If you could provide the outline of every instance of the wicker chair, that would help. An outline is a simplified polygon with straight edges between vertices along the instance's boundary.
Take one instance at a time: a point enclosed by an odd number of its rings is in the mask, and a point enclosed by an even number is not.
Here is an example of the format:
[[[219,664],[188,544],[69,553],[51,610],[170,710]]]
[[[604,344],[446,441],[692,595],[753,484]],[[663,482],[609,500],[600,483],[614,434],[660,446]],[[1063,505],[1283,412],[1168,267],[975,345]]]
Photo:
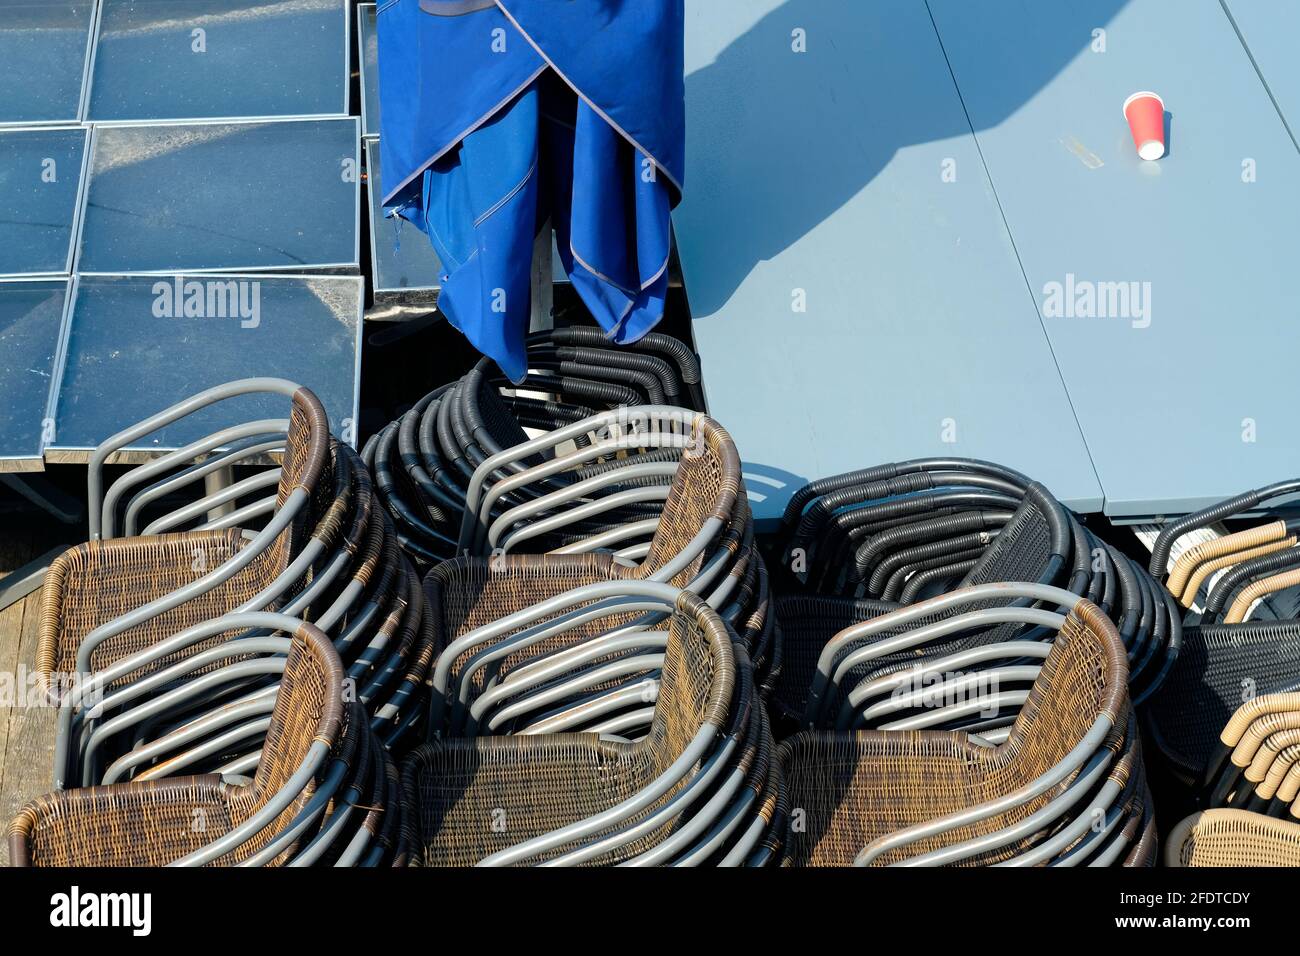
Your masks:
[[[125,774],[142,781],[205,768],[224,773],[250,773],[257,765],[275,689],[273,675],[238,678],[249,644],[220,648],[233,639],[270,634],[267,630],[245,632],[224,623],[231,614],[258,607],[277,609],[284,618],[310,618],[333,637],[384,743],[399,747],[427,712],[423,683],[432,655],[432,629],[421,628],[425,602],[416,576],[399,553],[387,513],[376,508],[369,474],[353,449],[328,437],[322,414],[313,413],[310,392],[294,390],[295,414],[289,425],[287,466],[277,471],[282,499],[298,494],[290,485],[320,433],[325,432],[329,452],[300,513],[258,556],[229,579],[123,631],[117,623],[141,601],[170,601],[170,577],[198,578],[192,544],[204,534],[223,534],[235,556],[245,535],[237,529],[91,542],[61,557],[48,582],[38,659],[47,682],[72,673],[93,676],[114,692],[167,672],[183,684],[200,678],[213,688],[192,697],[172,688],[168,710],[145,709],[139,722],[118,712],[117,724],[132,729],[99,747],[97,761],[84,758],[94,728],[75,702],[64,701],[56,750],[56,786],[77,778],[85,785],[114,782]],[[150,464],[127,474],[105,497],[102,532],[113,531],[111,516],[126,503],[127,526],[140,519],[140,499],[159,486],[174,487],[174,477],[165,477],[127,501],[121,486]],[[95,590],[104,553],[127,557],[110,565],[130,580],[116,592]],[[161,542],[164,559],[184,562],[153,571]],[[180,510],[192,516],[207,514],[207,500]],[[222,667],[233,668],[229,685],[213,686]],[[180,476],[193,478],[193,468],[181,467]],[[104,641],[87,641],[86,635],[108,635]],[[126,708],[147,703],[136,697]],[[404,595],[393,593],[405,581]]]
[[[531,371],[521,387],[505,380],[485,358],[460,380],[437,388],[369,441],[362,454],[374,472],[381,498],[391,514],[404,548],[423,566],[457,555],[456,541],[467,482],[481,460],[527,440],[523,427],[551,431],[619,406],[683,405],[692,410],[703,410],[698,361],[685,345],[667,336],[652,333],[630,347],[614,346],[595,328],[561,328],[530,336]],[[657,516],[653,502],[627,503],[601,521],[588,519],[579,523],[589,534]],[[647,461],[671,464],[677,457],[666,450],[652,453]],[[590,444],[588,437],[578,436],[578,445]]]
[[[1224,725],[1204,775],[1203,806],[1243,809],[1283,818],[1300,818],[1300,691],[1262,695],[1249,700],[1236,710]]]
[[[740,481],[738,459],[726,433],[704,418],[696,426],[708,453],[682,459],[644,561],[635,567],[606,552],[573,554],[525,555],[507,554],[489,559],[461,558],[436,566],[426,579],[426,593],[436,625],[440,672],[433,680],[435,705],[449,680],[460,681],[463,661],[446,659],[443,650],[465,636],[528,608],[603,585],[610,600],[624,590],[617,582],[652,582],[666,578],[674,586],[691,585],[717,607],[727,623],[736,629],[753,663],[761,694],[769,691],[781,666],[780,634],[769,614],[766,568],[752,543],[752,520]],[[495,663],[506,672],[539,663],[545,655],[578,648],[611,628],[624,626],[638,616],[633,613],[593,620],[556,638]],[[646,657],[644,669],[622,675],[629,710],[648,720],[648,710],[637,699],[635,687],[658,672],[655,660]],[[583,663],[582,671],[615,666],[610,655],[593,653]],[[615,715],[608,711],[594,727],[608,730]],[[663,648],[651,642],[641,653],[662,656]],[[476,689],[486,678],[481,670],[472,677]],[[711,525],[720,529],[714,536],[706,534]],[[616,685],[599,684],[611,693]],[[618,653],[632,653],[634,643]],[[634,725],[619,723],[624,731]],[[628,713],[620,721],[635,719]]]
[[[972,459],[924,459],[876,467],[816,481],[795,492],[787,506],[778,535],[786,568],[796,552],[805,556],[807,571],[801,575],[806,586],[817,592],[909,602],[927,584],[956,580],[973,568],[976,560],[1010,530],[1015,541],[1009,549],[1021,555],[1022,565],[1012,579],[1057,583],[1060,573],[1067,572],[1072,535],[1067,514],[1046,489],[1010,468]]]
[[[776,630],[767,624],[767,573],[752,544],[752,519],[741,486],[738,455],[724,430],[702,417],[694,425],[703,452],[685,457],[675,469],[673,481],[644,560],[636,566],[607,552],[537,555],[506,554],[491,558],[458,558],[435,567],[426,580],[426,591],[438,629],[437,653],[466,634],[520,611],[578,589],[626,581],[665,581],[679,588],[689,583],[712,602],[745,637],[746,648],[758,665],[760,686],[768,688],[781,658]],[[590,627],[565,637],[576,644],[599,633]],[[441,661],[445,672],[450,662]]]
[[[981,745],[962,732],[801,732],[783,743],[777,752],[787,783],[786,800],[793,824],[787,842],[787,864],[822,866],[927,862],[998,863],[1026,855],[1042,842],[1045,825],[1053,818],[1078,841],[1087,839],[1088,814],[1080,812],[1062,819],[1090,789],[1110,765],[1111,796],[1122,791],[1140,764],[1130,720],[1125,653],[1114,624],[1091,602],[1079,601],[1065,621],[1007,741],[998,747]]]
[[[637,742],[610,741],[589,733],[437,739],[414,751],[403,767],[404,818],[403,851],[414,866],[529,863],[570,864],[741,862],[772,857],[780,798],[770,768],[771,741],[763,709],[754,702],[752,678],[743,648],[736,648],[724,622],[696,594],[665,588],[675,593],[660,687],[649,732]]]
[[[1199,623],[1241,623],[1259,599],[1265,608],[1256,615],[1261,619],[1293,619],[1300,615],[1300,520],[1268,517],[1272,511],[1293,507],[1293,502],[1272,503],[1300,494],[1300,480],[1287,480],[1243,493],[1166,524],[1153,544],[1150,568],[1152,575],[1167,575],[1167,587],[1191,612],[1200,612]],[[1190,546],[1171,562],[1171,555],[1183,536],[1246,513],[1262,513],[1264,521]]]
[[[1213,809],[1190,815],[1172,829],[1166,842],[1164,862],[1168,867],[1300,867],[1300,823],[1278,820],[1247,811],[1232,809]]]
[[[227,865],[243,862],[277,841],[310,804],[331,753],[341,744],[344,719],[343,672],[340,660],[326,634],[304,622],[295,634],[257,773],[250,785],[231,785],[216,774],[55,792],[33,801],[22,810],[9,829],[11,859],[19,866],[134,866],[211,863]],[[270,862],[286,863],[298,841],[290,841]]]
[[[169,423],[231,395],[260,390],[242,382],[207,391],[111,438],[95,450],[90,471],[89,488],[92,542],[74,547],[57,559],[46,576],[37,657],[37,669],[44,675],[83,673],[153,644],[164,637],[248,603],[271,591],[264,607],[301,586],[301,573],[282,580],[322,520],[321,533],[337,538],[340,515],[330,509],[327,475],[330,453],[328,422],[320,402],[307,390],[284,382],[278,390],[291,394],[293,407],[275,501],[277,516],[250,541],[240,528],[226,527],[132,538],[112,538],[119,482],[100,505],[99,469],[114,451]],[[219,448],[222,439],[210,437],[201,444]]]
[[[1223,729],[1245,697],[1300,690],[1300,621],[1253,621],[1244,623],[1188,626],[1183,633],[1183,649],[1160,693],[1153,698],[1145,714],[1152,744],[1178,779],[1189,785],[1201,787],[1210,768]]]
[[[152,538],[94,543],[68,552],[59,561],[52,579],[47,584],[38,657],[46,681],[61,680],[61,675],[76,673],[102,682],[112,690],[215,648],[230,637],[227,628],[210,629],[207,637],[169,653],[156,653],[158,648],[190,628],[172,632],[170,622],[200,626],[220,618],[220,612],[237,609],[238,605],[213,605],[213,599],[223,596],[220,588],[190,603],[181,605],[124,634],[118,634],[95,646],[88,658],[79,660],[85,634],[104,627],[95,615],[107,601],[121,601],[125,594],[100,597],[89,589],[94,580],[83,567],[74,579],[82,583],[69,594],[67,568],[78,566],[88,554],[128,546],[147,555]],[[284,599],[286,611],[298,615],[311,604],[323,605],[339,572],[358,557],[368,506],[368,479],[351,449],[331,442],[329,465],[333,480],[331,496],[312,505],[321,514],[311,537],[301,552],[321,556],[309,585]],[[75,710],[67,709],[61,712],[57,781],[66,780],[67,756],[74,748],[69,737]],[[70,602],[81,600],[83,612],[69,613]],[[217,618],[203,617],[214,612]]]
[[[1181,647],[1181,622],[1171,600],[1148,574],[1071,517],[1046,488],[1003,466],[971,459],[925,459],[877,467],[810,483],[791,497],[777,538],[786,594],[813,594],[847,601],[836,615],[877,613],[924,597],[985,583],[1016,580],[1056,585],[1087,597],[1115,618],[1130,658],[1130,677],[1135,703],[1142,703],[1158,689]],[[814,655],[835,632],[786,622],[792,667]],[[1013,622],[959,640],[942,649],[952,653],[981,643],[997,643],[1026,635],[1023,627]],[[787,688],[797,688],[800,682],[792,673],[784,680]],[[826,601],[817,605],[823,612],[833,606]],[[799,650],[799,641],[816,646]]]
[[[291,629],[297,621],[282,614],[232,612],[171,636],[159,645],[108,665],[108,695],[92,701],[66,699],[59,742],[60,764],[67,773],[79,768],[82,784],[113,783],[127,775],[139,780],[156,779],[203,766],[221,773],[246,773],[258,765],[278,678],[274,665],[282,639],[257,636]],[[395,547],[389,546],[387,564],[368,601],[358,597],[376,564],[367,557],[354,571],[349,586],[319,619],[329,626],[336,647],[345,654],[345,675],[354,689],[363,718],[387,748],[398,748],[420,727],[427,712],[425,680],[432,657],[435,634],[417,577]],[[100,706],[96,720],[89,720],[83,711],[91,702]],[[353,611],[344,627],[339,619],[340,604]],[[100,727],[115,734],[102,744]],[[164,668],[154,666],[157,660],[170,662]]]

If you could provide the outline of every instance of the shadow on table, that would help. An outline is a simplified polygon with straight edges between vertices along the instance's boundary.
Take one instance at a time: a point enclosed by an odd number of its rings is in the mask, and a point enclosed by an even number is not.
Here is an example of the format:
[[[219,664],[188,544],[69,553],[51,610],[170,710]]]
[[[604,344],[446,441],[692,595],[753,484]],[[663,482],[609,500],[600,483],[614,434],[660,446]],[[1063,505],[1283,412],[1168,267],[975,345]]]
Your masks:
[[[959,100],[926,3],[921,0],[788,0],[723,49],[716,59],[686,78],[688,165],[685,202],[677,217],[677,235],[687,258],[707,265],[690,276],[690,304],[696,318],[715,314],[758,263],[775,257],[867,186],[903,147],[970,134],[972,128]],[[1092,30],[1109,22],[1128,0],[1095,0],[1052,7],[1050,29],[1026,27],[1017,62],[991,64],[981,79],[982,114],[999,123],[1028,101],[1092,41]],[[1016,15],[1018,6],[1038,0],[984,0],[997,15],[979,18],[979,28],[999,32],[1029,21]],[[795,53],[796,31],[802,29],[807,51]],[[935,0],[936,21],[942,22],[942,0]]]

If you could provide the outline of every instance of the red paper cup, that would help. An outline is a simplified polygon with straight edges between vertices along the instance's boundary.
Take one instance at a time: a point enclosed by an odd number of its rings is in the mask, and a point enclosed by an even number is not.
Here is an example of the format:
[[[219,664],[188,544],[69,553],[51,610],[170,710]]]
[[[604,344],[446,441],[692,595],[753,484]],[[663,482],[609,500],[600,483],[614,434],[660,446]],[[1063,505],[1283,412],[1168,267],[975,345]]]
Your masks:
[[[1132,94],[1124,101],[1123,112],[1128,123],[1139,155],[1143,160],[1152,161],[1157,160],[1164,156],[1166,148],[1164,126],[1164,118],[1165,110],[1163,101],[1159,95],[1153,92],[1145,91]]]

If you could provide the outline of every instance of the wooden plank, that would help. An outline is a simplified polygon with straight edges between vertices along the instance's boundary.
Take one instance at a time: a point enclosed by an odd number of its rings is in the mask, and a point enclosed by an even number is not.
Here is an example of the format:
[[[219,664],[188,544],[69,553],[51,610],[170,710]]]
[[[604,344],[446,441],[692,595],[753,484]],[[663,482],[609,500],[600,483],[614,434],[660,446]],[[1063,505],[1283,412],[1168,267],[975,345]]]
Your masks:
[[[49,791],[52,784],[52,770],[57,710],[48,706],[38,706],[29,702],[29,706],[11,708],[9,713],[4,780],[0,787],[0,819],[7,825],[22,806],[34,797]],[[17,656],[17,667],[20,676],[34,671],[40,618],[39,590],[23,601],[23,617]],[[7,865],[7,839],[0,853],[0,864]]]
[[[12,680],[17,668],[23,619],[27,603],[38,593],[19,601],[0,612],[0,679]],[[27,562],[32,548],[31,533],[20,532],[0,538],[0,579]],[[6,763],[4,759],[9,735],[10,708],[0,705],[0,796],[4,793]],[[5,861],[6,847],[0,847],[0,862]],[[7,823],[8,817],[0,817],[0,828]]]
[[[31,706],[32,702],[17,696],[12,702],[28,706],[0,707],[0,830],[7,830],[8,823],[28,799],[50,790],[56,711],[49,707]],[[35,665],[42,593],[39,589],[0,613],[0,669],[15,695],[24,691]],[[0,577],[44,553],[68,537],[71,530],[40,514],[27,519],[7,522],[6,534],[0,541]],[[0,839],[0,866],[8,863],[7,840]]]

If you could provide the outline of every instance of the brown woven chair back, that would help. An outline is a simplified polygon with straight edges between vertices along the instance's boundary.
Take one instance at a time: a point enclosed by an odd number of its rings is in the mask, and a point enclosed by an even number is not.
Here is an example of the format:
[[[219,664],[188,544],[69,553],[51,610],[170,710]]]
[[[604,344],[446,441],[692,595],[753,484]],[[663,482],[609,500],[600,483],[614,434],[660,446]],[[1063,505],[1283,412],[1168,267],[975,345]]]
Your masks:
[[[693,425],[691,445],[682,455],[648,554],[637,570],[638,576],[645,577],[657,570],[683,550],[711,516],[730,524],[738,499],[743,494],[740,459],[735,444],[723,427],[708,417],[700,416]],[[698,571],[705,555],[701,555],[670,582],[683,588]]]
[[[329,506],[329,484],[320,480],[328,465],[330,442],[328,417],[319,399],[308,389],[300,388],[293,394],[290,420],[277,495],[277,508],[282,506],[294,490],[301,488],[309,494],[309,507],[303,509],[271,548],[271,563],[276,571],[282,570],[304,544]]]
[[[45,579],[36,667],[47,681],[55,674],[72,674],[76,668],[77,650],[85,636],[96,628],[201,577],[235,555],[245,543],[241,529],[191,531],[89,542],[70,549],[54,561]],[[275,579],[305,542],[301,529],[321,537],[329,548],[346,531],[353,536],[365,530],[354,521],[345,530],[344,523],[364,500],[367,517],[370,511],[369,477],[355,452],[330,438],[323,409],[313,394],[302,388],[295,394],[278,499],[282,504],[294,487],[306,487],[312,496],[308,508],[269,548],[233,577],[197,599],[186,602],[101,643],[91,655],[91,669],[100,670],[181,631],[246,603]],[[229,639],[225,633],[207,639],[152,664],[114,683],[119,685],[175,663]]]
[[[788,859],[794,865],[847,866],[874,839],[912,825],[926,822],[1011,793],[1055,766],[1080,742],[1100,714],[1110,717],[1114,729],[1104,745],[1117,753],[1124,747],[1129,723],[1126,656],[1115,625],[1094,605],[1084,600],[1068,616],[1006,742],[995,748],[977,745],[963,732],[919,731],[863,731],[855,733],[804,732],[793,736],[779,749],[788,787],[789,810],[795,823],[788,838]],[[1027,817],[1060,791],[1059,787],[1005,813],[884,855],[876,863],[885,864],[1009,826]],[[1025,847],[1021,842],[969,862],[987,863],[1013,856]]]
[[[561,593],[580,582],[617,579],[619,571],[606,555],[512,555],[493,559],[459,558],[437,564],[425,578],[424,589],[429,609],[437,630],[435,645],[439,655],[455,638]],[[506,658],[501,664],[506,671],[521,661],[586,640],[636,617],[634,612],[589,622]],[[458,674],[475,651],[462,654],[452,665],[452,674]],[[475,676],[475,687],[481,686],[482,672]],[[511,569],[525,569],[530,573],[512,574]]]
[[[1278,819],[1243,810],[1222,808],[1193,814],[1176,825],[1170,833],[1165,850],[1165,865],[1175,867],[1300,867],[1300,823]]]
[[[342,665],[327,635],[306,622],[295,633],[257,771],[250,786],[232,786],[213,774],[67,790],[48,794],[29,803],[9,827],[11,858],[16,865],[65,866],[155,866],[172,862],[219,838],[255,814],[298,771],[314,741],[321,741],[333,750],[341,741],[344,712]],[[273,823],[244,844],[217,860],[218,866],[235,864],[268,844],[310,797],[315,788],[310,784]],[[282,862],[291,851],[290,847],[276,862]]]
[[[340,736],[344,714],[344,673],[341,662],[328,636],[313,625],[304,622],[294,637],[256,772],[247,798],[249,814],[259,808],[287,782],[302,764],[312,743],[318,740],[333,747]],[[279,823],[285,824],[314,790],[310,785],[298,801],[285,811]]]
[[[646,737],[633,743],[607,742],[589,733],[437,740],[416,749],[404,765],[404,844],[414,865],[471,865],[497,851],[596,814],[641,791],[668,768],[705,723],[745,730],[751,704],[736,701],[737,688],[749,678],[737,674],[737,658],[725,625],[701,598],[684,591],[670,622],[666,658],[652,726]],[[671,822],[638,838],[635,842],[590,862],[605,863],[628,858],[660,841]],[[679,782],[632,820],[641,820],[670,800],[683,784]],[[542,861],[563,851],[537,857]]]

